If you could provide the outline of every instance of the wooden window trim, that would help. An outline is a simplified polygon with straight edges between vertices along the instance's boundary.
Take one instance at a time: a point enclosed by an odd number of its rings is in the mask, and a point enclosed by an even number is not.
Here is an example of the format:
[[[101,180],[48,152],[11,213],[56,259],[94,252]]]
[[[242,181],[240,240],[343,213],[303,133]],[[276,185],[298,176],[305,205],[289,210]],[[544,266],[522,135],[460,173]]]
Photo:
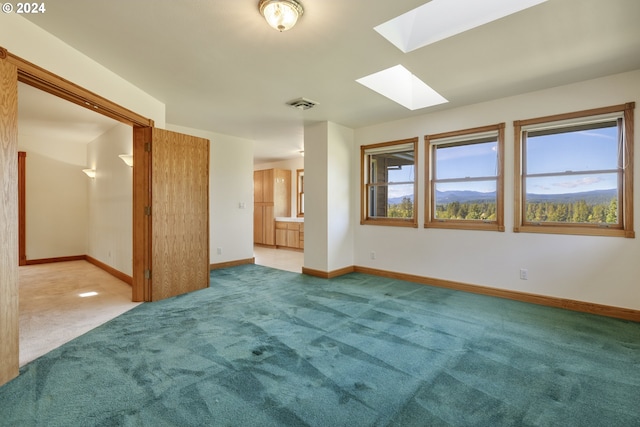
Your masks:
[[[424,139],[425,145],[425,207],[424,228],[431,228],[496,231],[505,232],[504,219],[504,145],[505,123],[497,124],[484,126],[429,135],[425,135]],[[498,152],[496,186],[496,221],[435,219],[433,211],[435,207],[435,182],[432,176],[433,165],[431,164],[432,156],[431,151],[433,142],[441,139],[468,136],[497,131]]]
[[[296,169],[296,207],[297,217],[304,217],[304,203],[303,199],[304,191],[304,169]]]
[[[418,228],[417,186],[418,182],[417,178],[418,174],[418,137],[408,139],[392,141],[361,146],[361,154],[360,158],[361,162],[360,172],[361,178],[361,225],[374,225]],[[408,219],[404,218],[372,218],[368,216],[368,193],[366,188],[368,183],[365,172],[369,172],[365,160],[366,156],[365,152],[368,150],[394,146],[404,144],[413,144],[414,156],[414,183],[413,206],[413,218]]]
[[[633,120],[635,103],[631,102],[624,104],[530,119],[514,121],[514,232],[600,236],[635,238],[633,219],[633,174],[634,144],[634,124]],[[610,228],[601,226],[597,224],[560,224],[556,223],[546,224],[542,223],[533,225],[524,222],[524,207],[525,199],[522,193],[524,186],[522,172],[522,164],[524,156],[522,149],[522,129],[527,126],[603,115],[622,112],[624,120],[624,133],[623,148],[627,164],[624,167],[622,182],[622,207],[619,207],[622,218],[621,228]]]

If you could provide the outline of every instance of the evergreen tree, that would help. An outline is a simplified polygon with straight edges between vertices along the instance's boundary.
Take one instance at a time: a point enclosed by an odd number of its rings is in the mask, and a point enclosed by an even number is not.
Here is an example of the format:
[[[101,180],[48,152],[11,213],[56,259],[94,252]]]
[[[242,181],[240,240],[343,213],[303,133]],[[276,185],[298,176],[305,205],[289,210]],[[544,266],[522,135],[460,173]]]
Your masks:
[[[413,218],[413,203],[409,197],[403,197],[402,202],[388,206],[388,211],[387,216],[391,218]]]
[[[584,223],[588,222],[589,213],[586,202],[583,200],[574,203],[573,218],[573,223]]]
[[[615,196],[611,201],[607,210],[606,219],[606,223],[611,224],[617,224],[618,222],[618,214],[617,199]]]

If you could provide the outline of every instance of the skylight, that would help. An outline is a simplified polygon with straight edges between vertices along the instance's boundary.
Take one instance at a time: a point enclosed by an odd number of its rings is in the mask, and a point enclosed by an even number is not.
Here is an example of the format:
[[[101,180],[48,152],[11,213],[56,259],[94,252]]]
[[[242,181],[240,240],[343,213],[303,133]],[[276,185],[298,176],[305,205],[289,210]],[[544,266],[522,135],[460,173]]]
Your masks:
[[[548,0],[432,0],[427,3],[406,13],[373,28],[379,33],[402,51],[406,53],[466,31],[539,4]]]
[[[359,83],[398,103],[411,110],[415,110],[448,102],[447,100],[401,65],[398,65],[356,80]]]

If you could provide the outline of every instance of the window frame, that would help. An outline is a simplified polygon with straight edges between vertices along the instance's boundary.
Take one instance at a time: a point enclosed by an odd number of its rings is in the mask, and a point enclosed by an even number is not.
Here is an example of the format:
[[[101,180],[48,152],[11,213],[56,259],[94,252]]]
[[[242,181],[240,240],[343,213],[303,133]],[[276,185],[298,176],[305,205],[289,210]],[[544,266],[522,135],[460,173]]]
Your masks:
[[[504,220],[504,168],[505,122],[496,124],[424,136],[425,147],[425,209],[424,228],[438,228],[472,230],[505,231]],[[435,166],[431,163],[435,158],[433,151],[439,145],[446,144],[473,145],[473,141],[496,132],[497,147],[496,200],[496,220],[439,219],[435,217],[436,202],[435,198],[437,181],[434,176]],[[474,178],[467,178],[470,182]]]
[[[361,145],[361,166],[360,170],[361,180],[361,225],[373,225],[392,226],[409,227],[418,228],[418,202],[417,198],[418,192],[418,143],[419,137],[407,139],[366,145]],[[384,148],[389,146],[390,152],[394,152],[390,147],[413,144],[414,163],[413,194],[413,218],[373,217],[369,216],[369,191],[370,185],[369,180],[370,176],[368,155],[367,151],[374,150],[381,150],[380,153],[384,153]]]
[[[633,121],[635,102],[568,113],[514,121],[514,232],[520,232],[619,237],[634,238],[633,213],[633,153],[634,125]],[[592,223],[527,222],[525,217],[526,207],[525,181],[528,175],[524,175],[526,158],[524,148],[526,141],[525,132],[545,127],[554,127],[561,128],[573,126],[580,120],[594,121],[607,118],[608,115],[612,120],[617,117],[623,119],[621,128],[622,134],[622,169],[619,173],[618,180],[618,205],[619,225],[614,226]]]

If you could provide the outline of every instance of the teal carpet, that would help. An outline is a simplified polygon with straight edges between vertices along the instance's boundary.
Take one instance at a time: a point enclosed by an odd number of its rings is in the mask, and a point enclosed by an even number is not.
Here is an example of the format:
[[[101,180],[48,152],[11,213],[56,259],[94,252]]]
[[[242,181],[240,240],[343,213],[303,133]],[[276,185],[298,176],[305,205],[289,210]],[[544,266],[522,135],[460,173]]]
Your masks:
[[[425,286],[361,274],[350,274],[329,281],[249,264],[212,272],[211,288],[156,303],[144,304],[24,366],[19,377],[0,388],[0,426],[529,426],[640,426],[640,324]]]

